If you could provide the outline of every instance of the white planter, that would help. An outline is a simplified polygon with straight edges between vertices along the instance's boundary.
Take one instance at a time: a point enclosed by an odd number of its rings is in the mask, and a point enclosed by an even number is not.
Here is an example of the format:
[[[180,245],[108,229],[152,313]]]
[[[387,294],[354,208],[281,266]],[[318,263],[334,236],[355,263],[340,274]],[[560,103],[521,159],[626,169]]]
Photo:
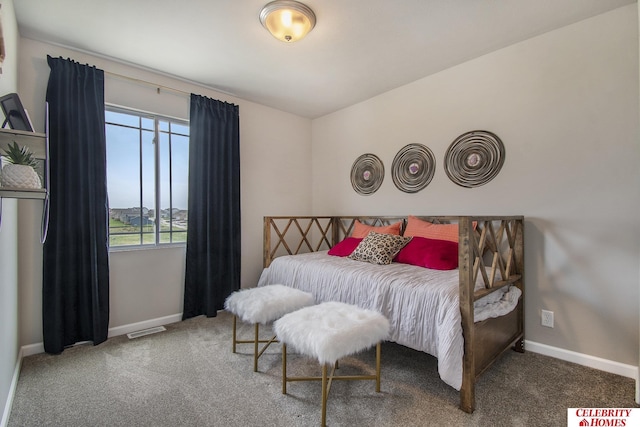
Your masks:
[[[40,189],[42,185],[39,177],[35,170],[31,166],[23,165],[5,164],[0,171],[0,183],[2,187],[20,188],[29,189]]]

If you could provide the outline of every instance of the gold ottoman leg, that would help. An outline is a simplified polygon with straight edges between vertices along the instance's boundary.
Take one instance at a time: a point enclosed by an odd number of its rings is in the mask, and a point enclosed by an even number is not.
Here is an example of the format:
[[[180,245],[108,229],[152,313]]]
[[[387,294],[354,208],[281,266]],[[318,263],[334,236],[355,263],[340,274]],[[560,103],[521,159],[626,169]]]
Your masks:
[[[287,358],[286,344],[283,343],[282,346],[282,394],[286,394],[287,380],[287,372],[286,368]]]
[[[378,342],[376,348],[376,392],[380,393],[381,373],[381,344],[382,343]]]
[[[321,426],[324,427],[326,424],[326,417],[327,391],[327,364],[323,364],[322,371],[322,405],[321,422]]]
[[[259,323],[256,323],[255,326],[254,350],[254,372],[258,372],[258,356],[259,336]]]
[[[235,314],[233,317],[233,321],[232,340],[232,352],[235,353],[236,353],[237,333],[236,331],[237,317]]]

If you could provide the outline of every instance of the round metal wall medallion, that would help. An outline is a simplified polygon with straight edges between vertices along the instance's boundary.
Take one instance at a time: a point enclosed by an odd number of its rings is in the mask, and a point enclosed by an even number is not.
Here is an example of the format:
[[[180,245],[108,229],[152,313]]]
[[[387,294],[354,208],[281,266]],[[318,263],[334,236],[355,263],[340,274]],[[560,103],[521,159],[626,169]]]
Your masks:
[[[483,185],[495,178],[503,166],[505,158],[505,148],[499,137],[491,132],[485,131],[472,131],[459,136],[449,147],[445,153],[444,166],[446,174],[455,183],[463,187],[470,188]]]
[[[382,183],[384,178],[384,166],[381,160],[376,155],[367,153],[360,156],[356,159],[352,166],[351,173],[351,182],[354,189],[357,193],[364,195],[368,195],[373,193],[378,190]]]
[[[392,165],[392,179],[397,188],[402,191],[408,193],[415,193],[426,187],[432,181],[435,171],[435,158],[431,150],[427,147],[421,144],[409,144],[402,148],[395,156]]]

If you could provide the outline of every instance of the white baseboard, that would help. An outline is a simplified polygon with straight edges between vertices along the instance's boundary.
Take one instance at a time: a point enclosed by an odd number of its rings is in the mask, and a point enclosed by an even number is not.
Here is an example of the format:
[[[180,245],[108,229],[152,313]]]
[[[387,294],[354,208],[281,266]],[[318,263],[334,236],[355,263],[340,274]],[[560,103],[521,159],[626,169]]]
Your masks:
[[[109,329],[108,333],[108,337],[113,337],[130,333],[146,329],[164,325],[178,322],[182,320],[182,313],[172,315],[163,317],[130,324],[112,328]]]
[[[182,313],[162,317],[116,327],[108,329],[108,338],[127,334],[128,333],[154,327],[178,322],[182,320]],[[43,353],[44,351],[44,343],[38,343],[22,346],[21,350],[23,357],[25,357],[36,354]]]
[[[2,417],[0,421],[0,427],[6,427],[8,424],[10,414],[20,373],[21,366],[23,355],[22,349],[20,349],[18,355],[15,368],[6,402],[4,408]]]
[[[628,365],[613,361],[571,351],[547,345],[525,340],[525,350],[541,354],[592,368],[611,373],[630,378],[636,380],[636,388],[638,383],[639,373],[638,366]]]
[[[25,357],[30,356],[36,354],[44,353],[44,345],[42,342],[38,343],[22,346],[21,350],[23,357]]]

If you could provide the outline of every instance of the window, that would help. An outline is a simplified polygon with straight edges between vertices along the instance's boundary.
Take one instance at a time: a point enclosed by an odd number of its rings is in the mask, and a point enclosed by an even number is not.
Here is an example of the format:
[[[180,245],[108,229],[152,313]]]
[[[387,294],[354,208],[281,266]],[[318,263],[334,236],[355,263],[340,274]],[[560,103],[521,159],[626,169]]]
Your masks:
[[[186,242],[188,219],[187,205],[189,126],[186,121],[107,106],[105,114],[106,123],[107,179],[109,202],[109,244],[110,248],[138,245],[156,245]]]

